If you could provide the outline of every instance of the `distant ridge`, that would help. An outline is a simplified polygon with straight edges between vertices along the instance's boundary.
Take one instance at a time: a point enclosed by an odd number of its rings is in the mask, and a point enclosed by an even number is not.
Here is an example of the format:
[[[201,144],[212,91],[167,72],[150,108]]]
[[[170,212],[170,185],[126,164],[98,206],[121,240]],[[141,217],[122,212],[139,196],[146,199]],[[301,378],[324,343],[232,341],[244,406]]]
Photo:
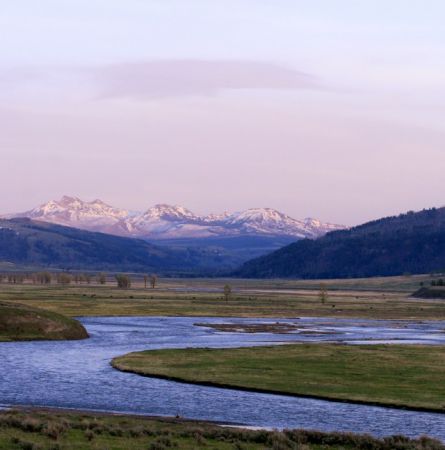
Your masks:
[[[186,249],[175,249],[153,245],[145,241],[133,238],[122,237],[96,232],[92,232],[49,223],[36,221],[26,218],[0,219],[0,261],[12,263],[18,266],[57,268],[67,270],[98,270],[150,272],[184,274],[195,272],[203,273],[206,268],[212,264],[211,255],[206,255],[204,267],[202,251]]]
[[[5,218],[23,217],[93,231],[97,231],[122,236],[142,238],[152,240],[159,239],[212,238],[232,236],[285,236],[297,239],[318,237],[330,231],[344,228],[343,226],[326,223],[310,218],[298,220],[270,208],[253,208],[245,211],[233,213],[214,214],[205,216],[200,216],[181,206],[175,206],[164,204],[158,204],[141,213],[133,213],[127,210],[113,207],[98,199],[90,202],[84,201],[76,197],[63,196],[60,200],[53,200],[26,212],[9,215]]]
[[[241,277],[258,278],[287,277],[291,278],[340,278],[399,275],[406,273],[426,273],[445,269],[445,207],[413,212],[409,212],[398,216],[383,218],[346,230],[331,232],[315,240],[304,239],[286,246],[270,254],[253,259],[243,264],[234,274]]]

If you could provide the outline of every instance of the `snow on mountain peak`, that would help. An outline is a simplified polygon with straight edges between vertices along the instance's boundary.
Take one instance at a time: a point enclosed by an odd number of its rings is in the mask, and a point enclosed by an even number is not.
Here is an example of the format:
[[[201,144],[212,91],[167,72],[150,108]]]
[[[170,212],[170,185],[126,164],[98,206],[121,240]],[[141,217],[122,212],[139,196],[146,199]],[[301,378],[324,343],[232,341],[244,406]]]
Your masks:
[[[78,203],[84,203],[82,200],[77,197],[73,197],[65,195],[58,201],[54,200],[52,201],[63,204]]]
[[[200,216],[181,206],[165,204],[157,204],[142,213],[132,213],[124,209],[115,208],[98,199],[88,202],[75,197],[64,196],[59,200],[53,200],[29,211],[10,217],[25,217],[93,231],[98,231],[120,235],[155,239],[230,236],[251,235],[292,236],[296,238],[314,238],[336,229],[340,229],[344,227],[327,223],[323,223],[316,219],[308,218],[301,220],[297,220],[272,208],[253,208],[234,213],[212,214],[205,216]]]
[[[38,207],[17,216],[30,218],[54,223],[97,231],[108,231],[107,227],[114,225],[128,216],[128,211],[112,207],[99,200],[88,202],[83,201],[76,197],[64,196],[59,200],[52,200]]]
[[[263,223],[278,222],[283,220],[292,219],[284,214],[274,209],[270,208],[252,208],[244,211],[239,212],[232,214],[230,219],[232,223],[240,222],[253,221],[259,223]]]
[[[196,218],[196,216],[189,210],[183,207],[175,205],[161,204],[157,204],[149,209],[142,215],[149,217],[157,218],[161,218],[167,220],[175,220],[183,218]]]

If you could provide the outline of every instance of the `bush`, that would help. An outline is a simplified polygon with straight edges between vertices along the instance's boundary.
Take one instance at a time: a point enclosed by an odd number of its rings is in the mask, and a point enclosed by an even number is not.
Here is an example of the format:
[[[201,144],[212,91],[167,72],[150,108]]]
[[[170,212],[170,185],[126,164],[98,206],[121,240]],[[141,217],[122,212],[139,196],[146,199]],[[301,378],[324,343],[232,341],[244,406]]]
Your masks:
[[[150,450],[163,450],[171,448],[177,448],[178,446],[176,442],[172,441],[169,435],[165,435],[158,438],[153,442],[152,442],[148,448]]]
[[[90,429],[86,429],[84,433],[86,439],[90,442],[94,439],[95,433]]]
[[[22,450],[41,450],[42,448],[40,445],[30,441],[23,440],[19,438],[13,437],[10,442],[17,446]]]
[[[51,438],[57,440],[63,433],[69,429],[69,426],[67,422],[63,421],[56,422],[50,421],[52,422],[48,422],[43,426],[42,431],[42,433]]]

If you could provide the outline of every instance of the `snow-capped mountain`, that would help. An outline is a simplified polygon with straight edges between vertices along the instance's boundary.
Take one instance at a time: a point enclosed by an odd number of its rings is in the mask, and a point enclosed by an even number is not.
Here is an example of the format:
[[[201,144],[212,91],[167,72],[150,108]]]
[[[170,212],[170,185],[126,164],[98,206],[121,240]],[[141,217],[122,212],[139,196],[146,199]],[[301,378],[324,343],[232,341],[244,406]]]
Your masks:
[[[290,235],[300,238],[314,238],[322,235],[329,231],[342,228],[341,226],[321,222],[315,219],[309,218],[302,220],[298,220],[294,219],[289,216],[270,208],[253,208],[242,212],[233,214],[228,217],[226,223],[237,228],[242,229],[245,233],[252,234]]]
[[[88,202],[83,201],[75,197],[64,196],[60,201],[53,200],[24,213],[10,215],[7,217],[28,217],[32,219],[74,227],[87,230],[104,232],[112,234],[150,239],[198,238],[209,237],[253,235],[266,236],[288,236],[298,238],[316,238],[330,231],[345,228],[338,225],[323,223],[315,219],[296,220],[287,215],[270,208],[253,208],[241,212],[217,214],[199,216],[184,207],[161,204],[156,205],[141,213],[132,213],[124,209],[115,208],[99,200]]]
[[[58,201],[52,200],[27,212],[11,215],[8,217],[28,217],[37,220],[93,231],[110,232],[123,221],[127,220],[130,215],[128,211],[112,207],[97,199],[90,202],[86,202],[74,197],[64,196]]]
[[[163,204],[158,204],[144,212],[127,221],[129,224],[129,231],[132,236],[136,236],[155,239],[195,237],[206,237],[213,234],[207,231],[208,227],[204,220],[187,209],[179,206],[174,206]]]

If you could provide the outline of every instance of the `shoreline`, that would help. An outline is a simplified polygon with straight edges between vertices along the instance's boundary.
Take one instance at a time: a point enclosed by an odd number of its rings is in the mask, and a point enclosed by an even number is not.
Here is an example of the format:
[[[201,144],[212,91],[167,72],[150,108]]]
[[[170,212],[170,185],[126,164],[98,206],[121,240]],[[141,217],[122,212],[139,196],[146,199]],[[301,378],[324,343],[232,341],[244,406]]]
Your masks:
[[[324,396],[313,394],[300,394],[283,391],[233,385],[225,383],[217,383],[209,381],[199,381],[189,380],[179,377],[164,375],[143,373],[138,371],[121,368],[112,361],[109,364],[115,369],[125,373],[129,373],[144,377],[176,382],[178,383],[225,389],[246,392],[250,392],[271,395],[276,395],[297,398],[309,399],[350,404],[363,405],[389,409],[393,409],[420,412],[445,415],[445,408],[438,409],[425,407],[415,407],[406,405],[386,403],[374,401],[356,400],[333,398],[328,396]]]
[[[312,428],[282,428],[252,427],[247,425],[220,423],[191,419],[150,415],[137,415],[118,412],[106,412],[94,410],[18,405],[7,410],[6,405],[0,405],[0,416],[3,425],[0,441],[1,448],[9,448],[11,443],[26,448],[53,448],[55,439],[59,448],[69,448],[83,444],[81,448],[143,448],[208,448],[223,449],[232,444],[234,448],[242,448],[246,445],[253,449],[272,448],[295,448],[303,443],[307,449],[324,448],[334,449],[341,448],[372,448],[388,450],[396,447],[402,449],[445,449],[443,437],[427,436],[423,433],[410,436],[391,434],[370,434],[351,431],[323,431]],[[281,446],[284,441],[286,446]]]
[[[30,413],[35,412],[68,414],[83,415],[97,415],[107,417],[124,417],[138,419],[145,419],[148,421],[157,421],[169,423],[178,423],[203,424],[226,427],[227,426],[243,428],[249,429],[250,425],[234,422],[215,421],[204,419],[196,419],[179,416],[168,416],[149,414],[139,414],[131,412],[113,411],[102,410],[51,406],[27,405],[0,405],[0,413],[5,412],[17,411],[25,413]],[[259,428],[267,430],[267,427],[257,427]]]

